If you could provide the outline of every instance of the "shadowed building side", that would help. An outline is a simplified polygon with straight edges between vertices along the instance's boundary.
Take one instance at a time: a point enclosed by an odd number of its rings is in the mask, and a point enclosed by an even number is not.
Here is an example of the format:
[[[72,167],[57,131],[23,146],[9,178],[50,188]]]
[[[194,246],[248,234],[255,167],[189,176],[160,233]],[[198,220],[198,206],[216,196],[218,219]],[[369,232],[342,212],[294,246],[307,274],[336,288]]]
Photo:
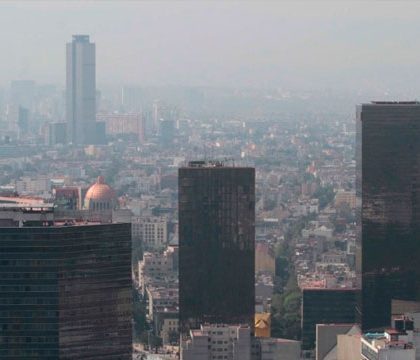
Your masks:
[[[179,233],[180,257],[179,261],[180,281],[180,324],[182,334],[187,334],[190,328],[199,328],[200,324],[209,323],[238,324],[246,324],[253,328],[254,322],[255,291],[254,286],[255,250],[255,169],[247,168],[217,166],[201,162],[194,162],[179,170]]]
[[[420,141],[420,102],[374,102],[370,104],[363,104],[357,108],[357,180],[358,196],[361,200],[361,212],[359,218],[358,247],[361,251],[361,261],[358,261],[358,273],[362,281],[362,289],[359,307],[361,311],[363,331],[390,326],[392,300],[420,301]]]
[[[31,221],[19,221],[21,226],[12,219],[4,219],[0,233],[0,358],[5,360],[12,359],[41,359],[46,360],[69,359],[98,359],[129,360],[132,356],[132,295],[131,272],[131,224],[77,224],[57,223],[45,210],[29,212],[27,209],[18,217],[18,210],[6,212],[13,217],[25,218]]]

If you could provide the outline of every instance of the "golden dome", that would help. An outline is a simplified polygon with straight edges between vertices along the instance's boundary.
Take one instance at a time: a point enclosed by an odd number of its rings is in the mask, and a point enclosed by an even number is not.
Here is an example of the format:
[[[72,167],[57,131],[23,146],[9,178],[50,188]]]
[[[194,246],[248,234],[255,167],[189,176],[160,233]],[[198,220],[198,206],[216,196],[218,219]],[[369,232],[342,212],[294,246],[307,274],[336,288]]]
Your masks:
[[[115,192],[109,185],[105,184],[103,176],[99,176],[96,183],[91,186],[88,190],[85,197],[85,201],[90,201],[92,200],[96,202],[99,201],[108,201],[113,200],[117,197],[116,196]]]

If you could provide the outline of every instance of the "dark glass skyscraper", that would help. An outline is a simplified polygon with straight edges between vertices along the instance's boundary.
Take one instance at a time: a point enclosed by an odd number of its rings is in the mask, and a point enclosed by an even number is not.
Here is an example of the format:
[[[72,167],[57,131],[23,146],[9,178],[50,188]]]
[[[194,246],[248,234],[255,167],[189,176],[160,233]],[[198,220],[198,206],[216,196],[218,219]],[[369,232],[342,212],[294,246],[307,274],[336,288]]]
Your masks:
[[[184,335],[190,328],[196,328],[202,323],[248,324],[253,327],[255,294],[254,285],[254,262],[255,252],[254,248],[255,228],[255,168],[227,167],[220,163],[191,162],[188,167],[179,168],[179,245],[180,317],[181,331]]]
[[[374,102],[370,104],[363,104],[357,108],[357,180],[358,196],[362,198],[359,228],[359,248],[361,252],[357,269],[362,281],[360,304],[362,327],[366,330],[390,325],[392,299],[420,301],[420,102]]]
[[[79,225],[67,225],[58,226],[51,221],[29,222],[20,227],[9,224],[5,226],[2,218],[0,230],[0,358],[6,360],[17,359],[21,360],[38,359],[48,360],[67,359],[103,359],[126,360],[131,359],[132,335],[131,238],[131,224]],[[23,216],[35,218],[36,214],[27,213]]]
[[[302,304],[301,308],[302,328],[302,349],[307,350],[315,349],[316,333],[316,324],[351,324],[355,323],[355,319],[356,289],[348,288],[336,288],[332,289],[322,288],[304,288],[302,291]]]

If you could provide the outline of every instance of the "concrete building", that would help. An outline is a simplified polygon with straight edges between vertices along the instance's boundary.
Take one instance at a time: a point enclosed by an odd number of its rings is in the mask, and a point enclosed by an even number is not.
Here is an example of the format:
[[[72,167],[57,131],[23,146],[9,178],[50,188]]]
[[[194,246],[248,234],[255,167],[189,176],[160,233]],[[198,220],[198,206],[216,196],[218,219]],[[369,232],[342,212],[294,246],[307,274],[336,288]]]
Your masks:
[[[301,348],[300,341],[291,340],[287,339],[275,338],[256,338],[254,341],[254,352],[252,360],[299,360],[300,358]]]
[[[251,360],[251,331],[248,326],[208,325],[202,325],[200,329],[190,330],[190,339],[181,341],[181,360],[208,360],[213,359],[236,360]]]
[[[63,210],[81,210],[83,201],[82,202],[83,196],[83,192],[81,187],[58,187],[53,189],[54,203],[58,209]]]
[[[384,333],[373,333],[365,334],[361,339],[361,360],[416,360],[415,349],[410,339],[410,335],[405,332],[401,332],[393,329],[385,331]]]
[[[158,253],[144,252],[142,261],[139,262],[139,283],[143,294],[145,294],[146,290],[149,285],[164,286],[165,284],[169,286],[177,283],[178,279],[178,246],[169,246],[162,254]]]
[[[179,300],[179,292],[178,287],[174,287],[170,288],[166,287],[157,287],[149,286],[147,289],[148,307],[149,309],[148,314],[150,320],[154,320],[156,314],[162,311],[166,308],[177,308]]]
[[[73,35],[73,41],[67,44],[66,49],[66,110],[67,136],[68,142],[76,145],[95,144],[96,122],[96,73],[95,44],[90,42],[88,35]]]
[[[115,136],[119,135],[124,136],[134,136],[139,143],[143,143],[145,139],[145,120],[141,113],[129,113],[117,114],[101,113],[96,116],[97,121],[105,122],[106,134],[108,135]]]
[[[179,318],[178,320],[179,313],[177,312],[173,312],[175,316],[171,317],[167,317],[163,319],[160,332],[160,336],[162,339],[163,345],[169,345],[174,343],[178,343],[179,339]]]
[[[138,242],[142,245],[144,249],[149,250],[160,250],[165,248],[167,244],[168,237],[167,228],[167,220],[163,217],[141,217],[133,216],[132,221],[133,241]]]
[[[315,349],[316,333],[316,324],[352,324],[356,323],[356,309],[357,293],[356,289],[347,288],[329,289],[325,289],[303,288],[302,293],[301,322],[302,322],[302,350],[311,350]]]
[[[338,354],[338,335],[358,335],[360,339],[361,332],[360,327],[354,324],[316,324],[316,360],[337,360]],[[357,355],[351,358],[352,359],[357,359]],[[359,344],[359,356],[360,354],[360,342]]]
[[[362,335],[360,334],[341,334],[337,335],[337,349],[335,354],[331,358],[328,354],[325,358],[325,360],[348,360],[361,359],[361,339]]]
[[[35,178],[27,177],[22,177],[18,180],[16,180],[15,184],[16,190],[18,194],[27,195],[36,195],[45,193],[51,191],[51,182],[49,178],[45,176],[40,176]]]

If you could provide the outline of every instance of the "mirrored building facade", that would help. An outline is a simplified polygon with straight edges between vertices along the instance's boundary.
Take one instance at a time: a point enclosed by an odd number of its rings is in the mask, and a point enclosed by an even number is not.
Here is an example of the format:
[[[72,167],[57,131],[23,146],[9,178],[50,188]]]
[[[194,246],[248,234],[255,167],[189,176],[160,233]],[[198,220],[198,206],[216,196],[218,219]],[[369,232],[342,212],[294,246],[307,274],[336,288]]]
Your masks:
[[[182,334],[187,334],[189,329],[196,328],[205,323],[246,324],[253,325],[255,294],[254,286],[255,230],[255,168],[229,167],[221,163],[210,163],[197,161],[179,169],[179,243],[180,321]]]
[[[420,301],[420,102],[375,102],[357,107],[357,181],[358,197],[361,201],[358,231],[359,258],[357,264],[357,269],[362,288],[358,304],[358,310],[364,330],[385,327],[390,325],[392,311],[391,306],[392,300],[401,300]]]
[[[28,360],[33,359],[53,360],[62,359],[111,359],[126,360],[131,359],[132,335],[131,241],[131,231],[130,224],[58,224],[51,219],[45,220],[45,213],[40,213],[42,220],[13,222],[1,220],[0,235],[0,358],[5,360],[14,359]],[[35,219],[37,214],[27,213],[23,215]]]

